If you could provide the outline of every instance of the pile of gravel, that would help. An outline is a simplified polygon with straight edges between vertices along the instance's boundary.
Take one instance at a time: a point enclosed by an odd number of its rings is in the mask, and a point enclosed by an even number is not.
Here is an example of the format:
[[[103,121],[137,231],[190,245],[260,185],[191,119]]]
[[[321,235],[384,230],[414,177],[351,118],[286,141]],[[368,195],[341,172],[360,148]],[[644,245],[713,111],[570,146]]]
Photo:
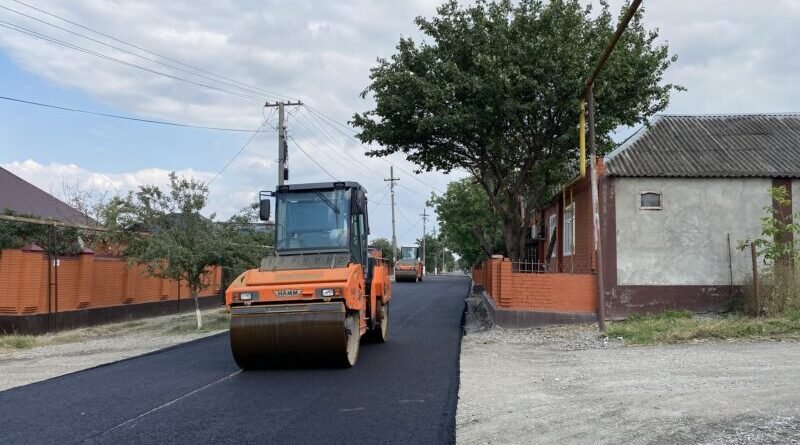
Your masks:
[[[623,338],[610,338],[600,333],[596,323],[586,324],[551,325],[525,329],[508,329],[494,326],[484,300],[479,294],[472,294],[466,299],[465,334],[471,337],[470,341],[486,344],[510,344],[544,346],[559,350],[580,350],[606,348],[615,348],[624,346]]]

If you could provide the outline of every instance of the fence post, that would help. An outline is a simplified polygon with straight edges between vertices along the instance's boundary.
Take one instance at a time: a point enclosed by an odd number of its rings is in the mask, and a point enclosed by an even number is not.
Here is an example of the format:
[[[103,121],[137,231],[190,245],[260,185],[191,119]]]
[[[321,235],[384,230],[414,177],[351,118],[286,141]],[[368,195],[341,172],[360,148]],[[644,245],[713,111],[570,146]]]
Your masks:
[[[754,296],[756,312],[756,316],[760,316],[761,312],[760,297],[760,293],[758,272],[757,263],[757,255],[755,243],[750,243],[751,250],[752,264],[753,276]]]

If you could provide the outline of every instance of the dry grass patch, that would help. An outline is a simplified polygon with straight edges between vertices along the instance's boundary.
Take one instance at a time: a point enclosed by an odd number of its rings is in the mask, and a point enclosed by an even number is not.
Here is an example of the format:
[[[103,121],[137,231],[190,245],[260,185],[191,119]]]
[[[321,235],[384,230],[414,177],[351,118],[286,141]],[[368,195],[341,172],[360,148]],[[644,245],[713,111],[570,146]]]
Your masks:
[[[666,311],[660,314],[653,315],[635,316],[623,321],[610,323],[607,333],[612,337],[622,337],[626,344],[639,345],[667,344],[709,339],[800,339],[800,310],[791,311],[780,317],[755,318],[738,315],[728,315],[717,318],[697,317],[687,311]]]
[[[204,334],[229,328],[230,318],[228,313],[223,309],[203,311],[203,329],[196,329],[196,320],[194,312],[189,312],[178,315],[140,319],[94,326],[40,335],[0,334],[0,351],[24,350],[38,347],[116,337],[153,336],[162,336]]]

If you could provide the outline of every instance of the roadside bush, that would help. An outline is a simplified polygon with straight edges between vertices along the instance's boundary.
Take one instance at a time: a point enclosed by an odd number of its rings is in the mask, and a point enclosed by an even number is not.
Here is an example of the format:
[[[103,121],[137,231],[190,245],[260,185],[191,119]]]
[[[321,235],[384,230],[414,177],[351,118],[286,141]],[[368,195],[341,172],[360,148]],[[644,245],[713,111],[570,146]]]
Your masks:
[[[769,188],[772,205],[765,207],[765,215],[761,219],[761,237],[739,242],[738,249],[743,250],[754,247],[757,254],[768,266],[759,276],[759,295],[756,294],[752,276],[745,287],[743,306],[746,314],[754,316],[779,316],[790,310],[800,309],[800,283],[795,265],[800,263],[800,251],[795,241],[800,233],[800,224],[794,221],[800,221],[800,212],[792,215],[790,211],[792,204],[789,193],[784,186]]]
[[[753,316],[778,316],[800,310],[800,276],[800,272],[791,267],[782,267],[778,265],[774,265],[759,274],[759,300],[757,302],[752,278],[748,279],[744,287],[742,304],[745,314]]]

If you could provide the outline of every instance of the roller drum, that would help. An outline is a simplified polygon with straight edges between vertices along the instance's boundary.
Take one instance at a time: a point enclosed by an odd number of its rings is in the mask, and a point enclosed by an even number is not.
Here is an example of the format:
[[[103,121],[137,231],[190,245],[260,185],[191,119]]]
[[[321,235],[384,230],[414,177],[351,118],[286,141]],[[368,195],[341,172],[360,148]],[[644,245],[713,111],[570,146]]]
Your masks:
[[[358,321],[354,314],[349,314],[342,302],[321,303],[270,305],[236,306],[231,309],[231,322],[230,337],[233,356],[238,365],[245,369],[293,366],[352,366],[357,358],[359,337]]]

